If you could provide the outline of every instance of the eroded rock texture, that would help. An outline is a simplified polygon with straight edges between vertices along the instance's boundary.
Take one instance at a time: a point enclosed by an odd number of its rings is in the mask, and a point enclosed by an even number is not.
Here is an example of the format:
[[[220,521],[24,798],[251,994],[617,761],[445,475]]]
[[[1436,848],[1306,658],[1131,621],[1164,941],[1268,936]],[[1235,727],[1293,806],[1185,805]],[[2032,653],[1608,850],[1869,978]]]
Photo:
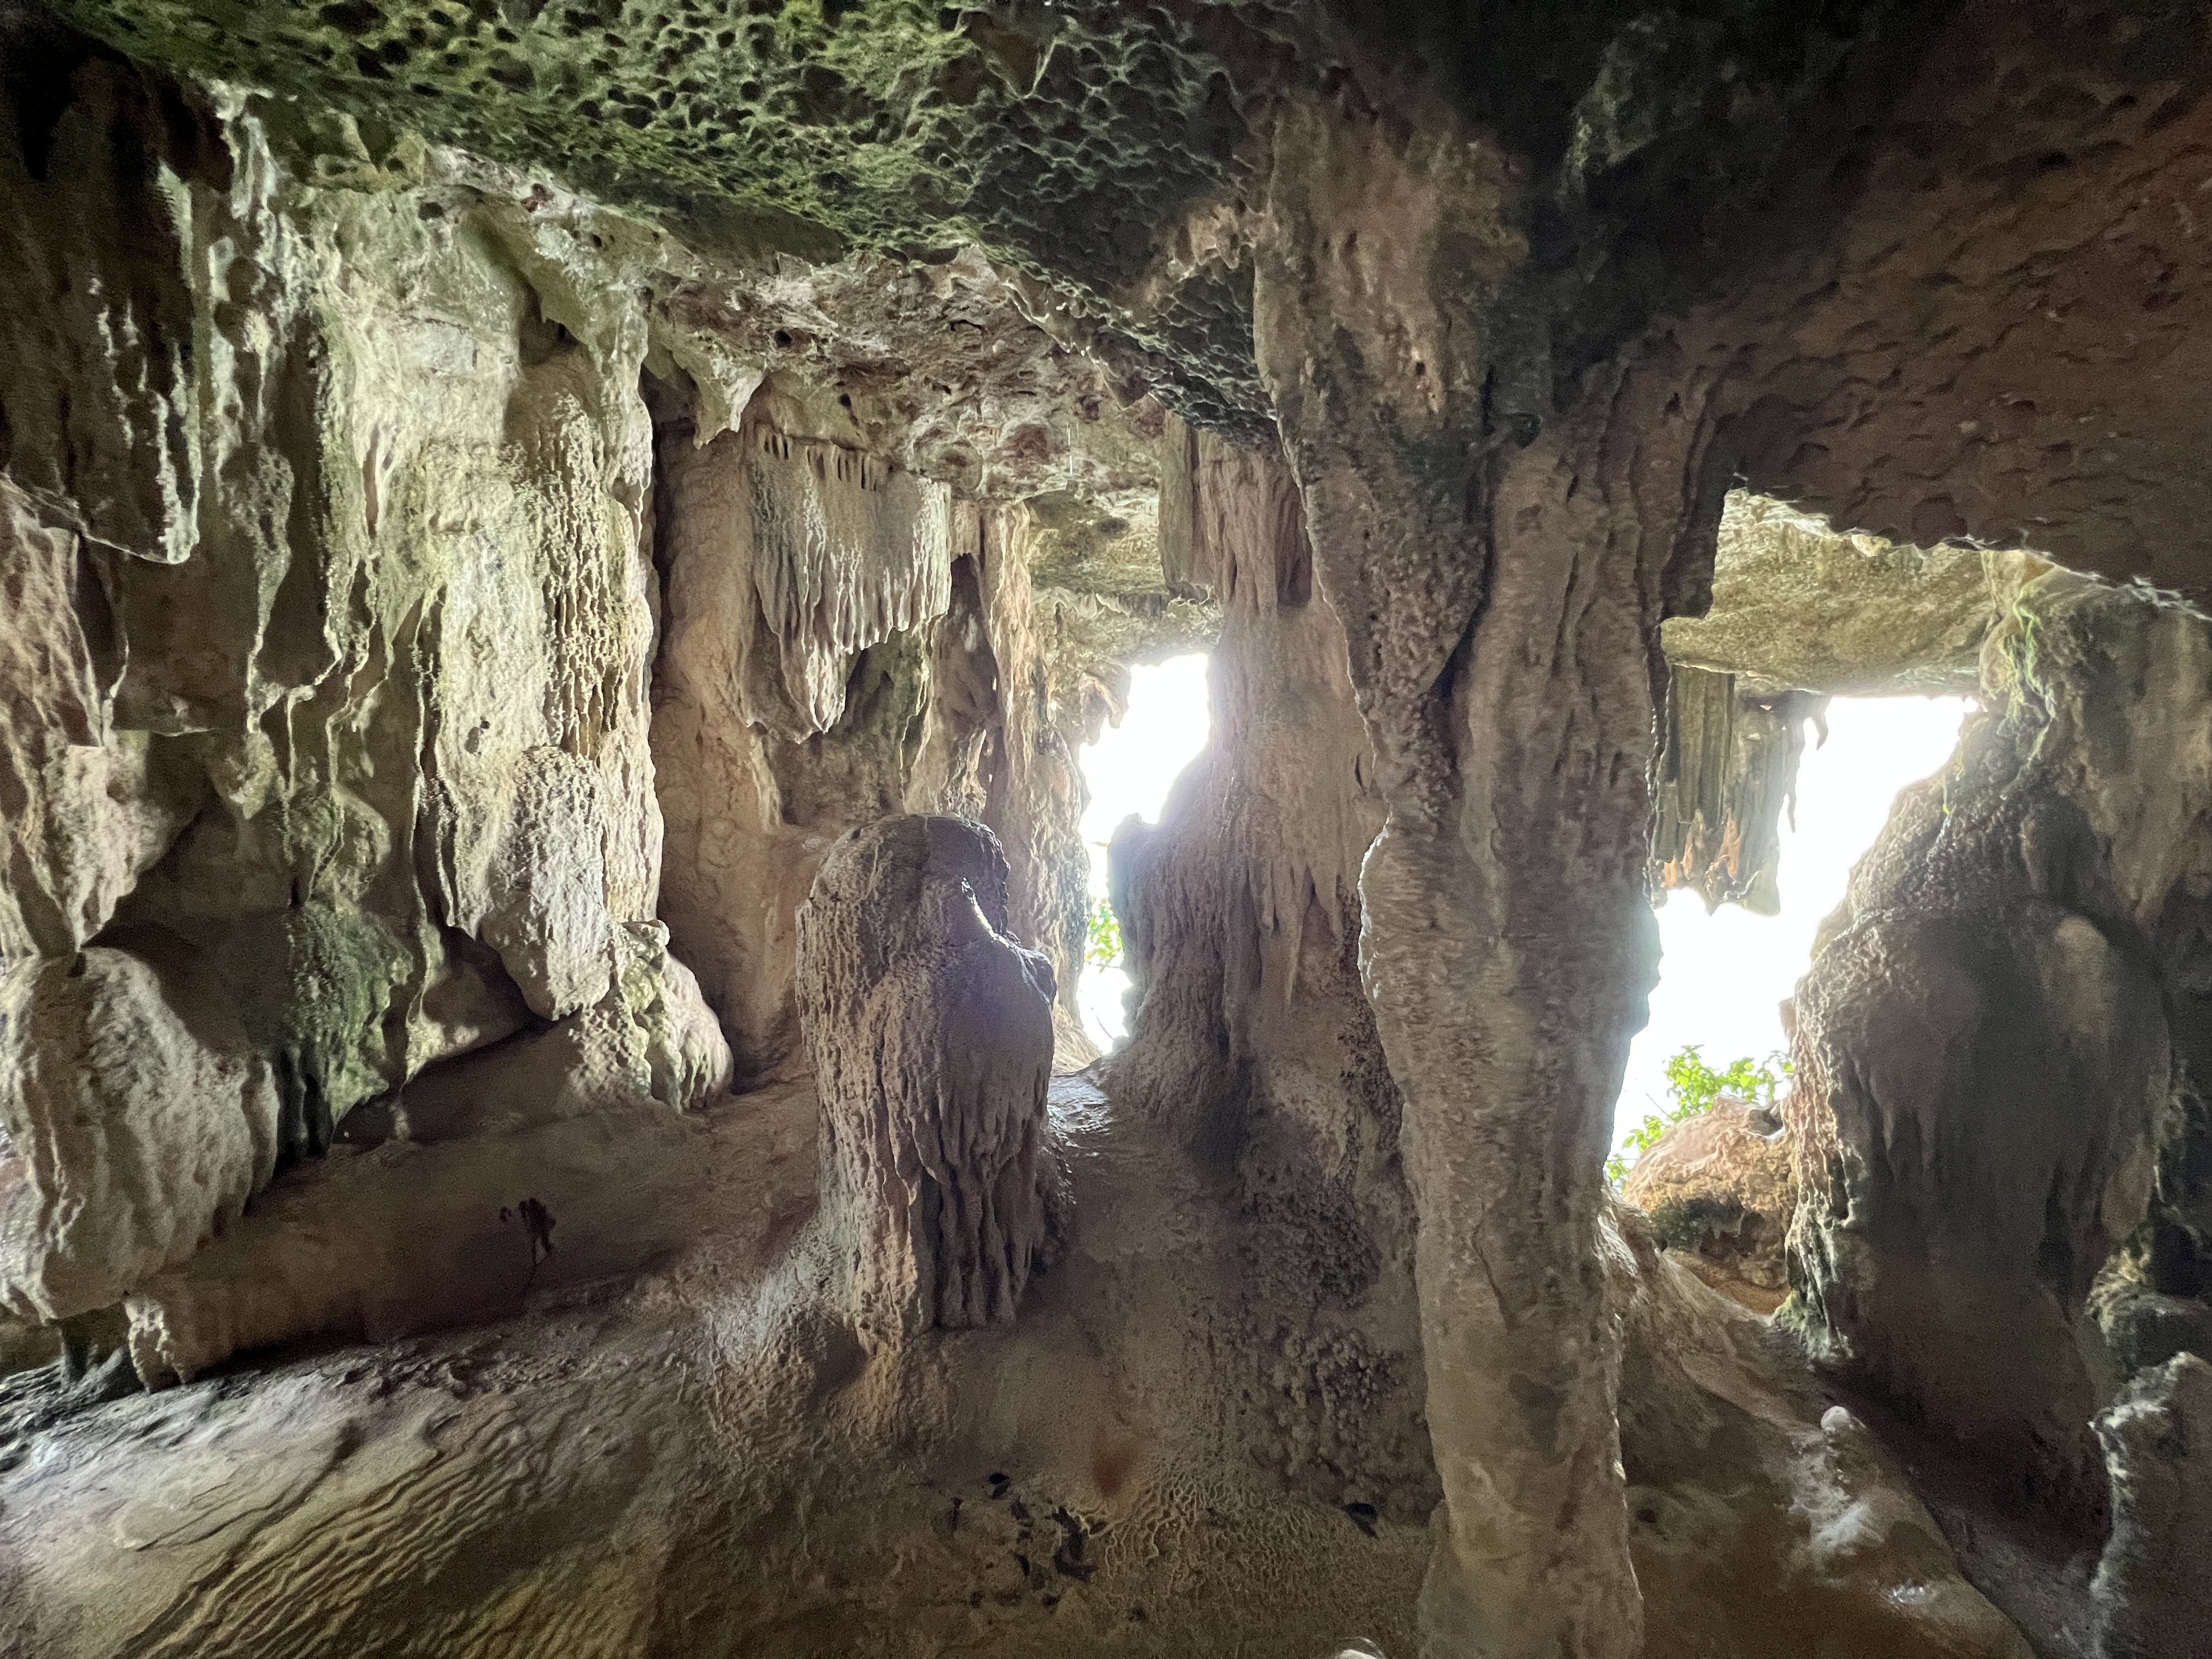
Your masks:
[[[125,952],[95,946],[69,959],[17,962],[0,981],[0,1299],[14,1313],[52,1322],[113,1306],[137,1283],[180,1261],[243,1211],[247,1199],[270,1178],[276,1160],[279,1108],[276,1079],[266,1058],[252,1052],[230,1010],[220,1005],[198,1010],[198,1030],[174,1009],[154,967]]]
[[[1792,1109],[1805,1201],[1793,1239],[1797,1288],[1826,1351],[1967,1442],[1986,1446],[2026,1490],[2090,1517],[2104,1507],[2102,1468],[2087,1425],[2099,1402],[2094,1323],[2083,1329],[2091,1286],[2118,1244],[2156,1221],[2161,1144],[2186,1139],[2203,1018],[2195,942],[2212,861],[2212,787],[2203,718],[2212,708],[2212,632],[2198,613],[2148,595],[2053,571],[2022,588],[1984,654],[1984,705],[1949,769],[1900,796],[1895,817],[1854,874],[1846,902],[1828,922],[1798,999],[1799,1071]],[[2166,1271],[2191,1271],[2186,1247]]]
[[[1790,1151],[1781,1121],[1772,1113],[1740,1101],[1722,1099],[1710,1109],[1672,1126],[1640,1154],[1621,1186],[1622,1197],[1650,1215],[1655,1236],[1702,1280],[1762,1314],[1773,1313],[1788,1291],[1784,1243],[1798,1203]]]
[[[1729,495],[1717,534],[1711,603],[1702,615],[1669,617],[1662,630],[1668,659],[1679,665],[1738,674],[1767,694],[1790,688],[1830,695],[1971,692],[1978,684],[1979,647],[1997,611],[2000,583],[2017,583],[2033,556],[1949,545],[1923,549],[1863,534],[1844,534],[1778,501],[1737,490]]]
[[[775,298],[645,226],[403,134],[173,85],[57,33],[10,21],[51,89],[8,151],[9,441],[0,486],[9,860],[0,876],[0,949],[58,963],[90,941],[158,965],[239,1028],[240,1053],[274,1079],[276,1156],[202,1190],[191,1156],[150,1160],[135,1201],[195,1243],[272,1173],[346,1139],[451,1141],[643,1103],[679,1108],[718,1096],[732,1073],[726,1027],[750,1076],[773,1070],[791,1050],[792,921],[823,847],[849,825],[914,804],[972,810],[1002,830],[1018,871],[1014,924],[1073,972],[1084,889],[1073,746],[1113,700],[1027,580],[1024,513],[951,501],[947,484],[1132,483],[1113,437],[1070,450],[1042,420],[1100,376],[1016,313],[1002,279],[973,255],[923,279],[844,268]],[[253,1315],[196,1323],[264,1342],[328,1328],[337,1301],[260,1297]],[[882,366],[921,343],[978,367],[955,388]],[[229,1336],[185,1344],[164,1370],[195,1370],[228,1352]],[[212,1109],[185,1137],[225,1146],[232,1119]],[[661,798],[675,878],[663,900]]]
[[[422,186],[420,146],[333,189],[301,186],[258,115],[80,51],[58,60],[43,125],[11,124],[0,172],[12,208],[0,254],[7,351],[6,613],[10,817],[4,942],[29,1001],[9,1036],[20,1086],[13,1127],[47,1221],[12,1207],[9,1273],[34,1281],[71,1227],[112,1227],[111,1259],[62,1298],[113,1300],[230,1219],[276,1167],[324,1151],[350,1115],[461,1055],[541,1027],[578,1035],[608,1006],[600,1041],[647,1098],[688,1104],[727,1078],[727,1053],[653,936],[660,850],[647,742],[653,574],[644,536],[651,429],[635,386],[647,341],[639,317],[605,305],[621,261],[597,233]],[[70,1157],[79,1181],[128,1182],[130,1226],[105,1199],[72,1222],[39,1106],[69,1053],[92,1057],[78,1083],[100,1106],[110,1174]]]
[[[799,919],[799,997],[823,1100],[823,1204],[841,1249],[848,1250],[860,1331],[873,1342],[936,1326],[956,1328],[1009,1321],[1043,1252],[1057,1161],[1046,1143],[1045,1096],[1052,1069],[1054,983],[1050,963],[1009,937],[1006,861],[989,831],[967,820],[914,814],[883,819],[843,837],[825,859]]]
[[[1212,726],[1207,747],[1178,781],[1158,826],[1125,823],[1110,848],[1111,882],[1132,981],[1130,1037],[1103,1069],[1116,1099],[1181,1139],[1227,1179],[1259,1232],[1251,1272],[1268,1290],[1241,1334],[1253,1348],[1273,1420],[1269,1455],[1291,1479],[1323,1491],[1352,1488],[1413,1520],[1436,1501],[1419,1405],[1419,1341],[1411,1276],[1413,1218],[1400,1156],[1401,1103],[1358,979],[1358,866],[1382,816],[1369,750],[1346,669],[1343,626],[1312,581],[1312,556],[1296,486],[1275,446],[1243,447],[1170,420],[1162,462],[1162,546],[1169,580],[1216,597],[1224,621],[1209,665]]]
[[[2019,1630],[1966,1581],[1942,1529],[1868,1425],[1808,1380],[1796,1357],[1770,1326],[1694,1277],[1659,1244],[1642,1217],[1613,1207],[1601,1224],[1609,1292],[1622,1317],[1623,1364],[1620,1412],[1632,1554],[1649,1623],[1644,1651],[1656,1659],[1726,1653],[1750,1656],[1805,1651],[2027,1659],[2032,1650]]]
[[[1668,682],[1652,831],[1650,884],[1655,891],[1684,888],[1702,896],[1709,910],[1727,901],[1757,914],[1774,915],[1781,908],[1778,880],[1781,822],[1790,806],[1808,723],[1820,720],[1826,699],[1796,690],[1764,689],[1734,674],[1674,665]]]
[[[1349,662],[1389,817],[1362,870],[1363,974],[1405,1110],[1404,1151],[1419,1221],[1416,1255],[1431,1438],[1445,1496],[1445,1537],[1425,1591],[1424,1621],[1433,1652],[1631,1654],[1641,1638],[1611,1401],[1619,1359],[1595,1246],[1607,1121],[1652,969],[1651,921],[1644,891],[1658,618],[1666,572],[1685,526],[1701,431],[1691,393],[1608,368],[1578,409],[1524,445],[1495,432],[1486,332],[1474,320],[1527,253],[1498,218],[1516,185],[1510,158],[1437,109],[1406,131],[1352,94],[1287,107],[1275,133],[1267,232],[1256,274],[1259,354],[1306,507],[1320,585],[1346,627]]]
[[[2204,1592],[2212,1577],[2212,1364],[2186,1353],[2138,1375],[2095,1423],[2113,1486],[2113,1528],[2092,1590],[2098,1607],[2096,1659],[2177,1659],[2212,1650],[2212,1601]]]
[[[797,1044],[793,920],[828,846],[848,829],[899,811],[969,812],[1000,834],[1012,867],[1012,924],[1024,941],[1047,952],[1060,979],[1062,1040],[1089,1055],[1072,1008],[1086,896],[1075,749],[1104,716],[1110,699],[1075,650],[1061,653],[1057,607],[1041,618],[1028,568],[1028,510],[983,508],[862,448],[785,430],[808,411],[762,398],[739,428],[711,436],[685,411],[663,421],[658,508],[667,591],[653,741],[669,851],[662,903],[678,950],[698,966],[707,999],[729,1030],[747,1076],[772,1073]]]
[[[2209,590],[2203,471],[2212,290],[2196,257],[2212,41],[2186,7],[1443,5],[466,4],[64,0],[95,41],[20,4],[0,9],[0,949],[7,1000],[0,1265],[10,1306],[64,1319],[82,1376],[0,1386],[0,1632],[36,1652],[1115,1653],[1342,1648],[1506,1659],[1860,1649],[2018,1657],[1860,1414],[1827,1398],[1778,1330],[1714,1296],[1613,1212],[1600,1175],[1607,1118],[1650,974],[1653,781],[1662,878],[1755,899],[1804,694],[1954,684],[1984,636],[1985,719],[1863,870],[1805,992],[1795,1329],[2088,1541],[2106,1489],[2087,1421],[2133,1370],[2199,1340],[2208,1288],[2204,624],[2179,604],[2046,570],[2041,559]],[[1124,839],[1115,879],[1140,990],[1133,1040],[1097,1086],[1065,1079],[1084,895],[1074,750],[1112,711],[1127,662],[1219,631],[1217,740],[1158,830]],[[829,860],[949,820],[975,819],[945,854],[900,860],[905,897]],[[1027,1291],[1054,1194],[1046,1126],[1085,1223]],[[817,955],[806,892],[854,924]],[[307,1336],[371,1347],[282,1360],[269,1347]]]

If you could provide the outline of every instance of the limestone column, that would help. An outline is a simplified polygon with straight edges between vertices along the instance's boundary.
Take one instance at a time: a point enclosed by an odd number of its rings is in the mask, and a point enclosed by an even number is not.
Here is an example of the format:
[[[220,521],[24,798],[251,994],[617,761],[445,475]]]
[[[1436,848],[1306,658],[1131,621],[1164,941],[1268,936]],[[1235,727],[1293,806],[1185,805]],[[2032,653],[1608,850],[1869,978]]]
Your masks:
[[[1598,1224],[1610,1112],[1656,969],[1656,931],[1643,885],[1662,586],[1681,530],[1703,424],[1666,364],[1600,369],[1577,409],[1560,415],[1526,380],[1528,346],[1491,337],[1525,248],[1509,228],[1516,176],[1511,159],[1437,109],[1404,120],[1345,100],[1292,105],[1278,118],[1255,283],[1257,349],[1305,504],[1319,581],[1340,618],[1389,816],[1362,871],[1362,970],[1404,1109],[1404,1152],[1419,1212],[1417,1261],[1431,1438],[1445,1495],[1442,1533],[1421,1601],[1426,1655],[1625,1659],[1641,1646],[1641,1607],[1630,1560],[1614,1404],[1619,1342],[1600,1267]]]

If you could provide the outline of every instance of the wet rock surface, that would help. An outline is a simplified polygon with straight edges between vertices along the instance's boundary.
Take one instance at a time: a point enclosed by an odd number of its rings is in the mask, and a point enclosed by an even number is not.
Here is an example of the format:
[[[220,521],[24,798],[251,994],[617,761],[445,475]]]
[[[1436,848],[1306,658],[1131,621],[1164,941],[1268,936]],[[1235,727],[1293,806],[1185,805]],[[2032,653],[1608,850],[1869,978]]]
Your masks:
[[[2114,1521],[2092,1592],[2097,1607],[2096,1659],[2160,1659],[2205,1651],[2212,1644],[2212,1612],[2203,1589],[2212,1571],[2212,1365],[2193,1354],[2184,1354],[2138,1375],[2095,1422],[2112,1480]]]

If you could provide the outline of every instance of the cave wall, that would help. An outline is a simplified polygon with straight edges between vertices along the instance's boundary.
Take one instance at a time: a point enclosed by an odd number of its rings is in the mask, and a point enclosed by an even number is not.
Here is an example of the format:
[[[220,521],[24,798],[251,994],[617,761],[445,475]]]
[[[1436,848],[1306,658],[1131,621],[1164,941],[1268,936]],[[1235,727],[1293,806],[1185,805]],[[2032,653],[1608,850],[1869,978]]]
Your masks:
[[[1062,1048],[1088,1057],[1072,1011],[1085,895],[1074,748],[1111,707],[1095,649],[1067,647],[1066,604],[1033,596],[1027,510],[956,489],[1138,484],[1116,439],[1074,454],[1036,421],[1097,374],[1012,311],[1000,276],[974,259],[902,282],[832,270],[793,290],[769,270],[714,268],[650,228],[453,151],[249,95],[185,87],[10,14],[14,65],[46,62],[51,84],[11,104],[0,182],[13,213],[0,253],[9,374],[0,394],[7,838],[0,892],[6,983],[5,1299],[16,1314],[52,1321],[132,1303],[134,1354],[149,1378],[191,1374],[239,1347],[328,1330],[381,1335],[508,1306],[524,1287],[465,1266],[526,1180],[562,1194],[574,1248],[551,1279],[617,1270],[666,1246],[644,1173],[634,1194],[588,1196],[580,1168],[629,1134],[641,1172],[681,1161],[653,1114],[720,1097],[738,1065],[757,1079],[792,1056],[792,922],[822,850],[848,826],[918,804],[969,812],[1000,833],[1013,870],[1012,926],[1055,962]],[[870,367],[889,337],[988,365],[940,381]],[[302,1195],[245,1207],[277,1175],[337,1147],[346,1174],[294,1176]],[[315,1206],[375,1236],[349,1255]]]
[[[1928,547],[1950,538],[2033,550],[2071,567],[2202,595],[2208,591],[2201,398],[2212,286],[2193,250],[2201,222],[2196,198],[2212,110],[2202,90],[2212,40],[2193,5],[2111,9],[2078,0],[1974,0],[1920,13],[1929,33],[1910,60],[1844,71],[1833,125],[1795,157],[1796,183],[1760,216],[1736,222],[1747,242],[1735,267],[1666,325],[1687,363],[1724,376],[1727,444],[1747,484],[1853,530]]]
[[[1084,799],[1073,753],[1106,711],[1095,680],[1052,652],[1054,617],[1038,618],[1027,560],[1028,509],[981,506],[865,450],[793,434],[776,425],[779,401],[762,394],[738,428],[701,443],[696,417],[679,407],[660,426],[657,532],[665,576],[666,633],[657,671],[653,744],[668,838],[662,912],[752,1079],[772,1073],[796,1053],[795,918],[828,846],[848,830],[896,811],[955,811],[988,823],[1000,837],[1012,867],[1012,926],[1054,962],[1063,1046],[1090,1057],[1073,1009],[1087,902],[1087,861],[1077,830]]]
[[[2212,802],[2206,761],[2212,635],[2201,614],[2167,598],[2051,569],[2017,587],[1984,645],[1981,703],[1948,767],[1906,792],[1822,932],[1796,1001],[1798,1087],[1790,1102],[1803,1200],[1790,1238],[1797,1311],[1822,1358],[1988,1459],[1991,1480],[2094,1534],[2106,1510],[2104,1468],[2089,1420],[2130,1372],[2203,1340],[2192,1304],[2203,1290],[2201,1093],[2204,1043],[2203,911],[2212,867]]]
[[[144,1273],[180,1261],[281,1165],[325,1150],[351,1113],[459,1054],[531,1032],[591,1025],[614,1096],[684,1105],[727,1077],[727,1054],[655,919],[660,848],[647,740],[653,578],[644,531],[651,430],[635,386],[647,343],[641,319],[618,304],[616,261],[562,266],[515,206],[458,212],[368,161],[349,187],[307,188],[276,160],[265,124],[243,109],[94,57],[37,119],[12,120],[0,166],[12,211],[0,258],[9,374],[3,393],[9,650],[6,903],[10,1020],[9,1300],[51,1319],[112,1304]],[[62,1289],[61,1271],[108,1226],[168,1241]],[[108,1103],[105,1136],[69,1142],[71,1091],[88,1088]],[[172,1153],[202,1131],[239,1151],[218,1180]],[[67,1053],[96,1054],[91,1082],[55,1073]],[[252,1126],[243,1140],[220,1127],[242,1109]]]
[[[1312,581],[1310,546],[1296,486],[1277,448],[1243,447],[1171,418],[1163,441],[1161,540],[1167,579],[1215,595],[1224,619],[1208,666],[1212,723],[1206,746],[1176,781],[1158,825],[1125,823],[1110,847],[1110,883],[1131,976],[1129,1034],[1102,1073],[1117,1103],[1158,1124],[1218,1170],[1257,1229],[1249,1268],[1269,1324],[1240,1333],[1261,1359],[1275,1420],[1260,1437],[1300,1483],[1382,1493],[1394,1513],[1425,1516],[1435,1498],[1421,1407],[1419,1340],[1411,1282],[1413,1217],[1400,1156],[1401,1105],[1358,977],[1358,869],[1382,813],[1346,668],[1343,627]]]

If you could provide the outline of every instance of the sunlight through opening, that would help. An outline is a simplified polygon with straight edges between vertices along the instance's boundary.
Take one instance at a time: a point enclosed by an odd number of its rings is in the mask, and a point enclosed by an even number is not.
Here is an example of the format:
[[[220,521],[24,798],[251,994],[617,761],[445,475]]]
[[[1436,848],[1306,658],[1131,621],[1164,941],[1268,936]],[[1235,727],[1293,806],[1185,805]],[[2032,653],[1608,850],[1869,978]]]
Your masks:
[[[1676,891],[1656,905],[1662,957],[1647,1025],[1633,1042],[1613,1124],[1615,1148],[1650,1115],[1668,1106],[1667,1060],[1687,1046],[1698,1046],[1704,1061],[1718,1071],[1740,1056],[1764,1060],[1785,1049],[1779,1006],[1807,969],[1816,930],[1844,896],[1850,870],[1879,834],[1899,790],[1936,772],[1949,760],[1972,702],[1964,697],[1833,699],[1827,707],[1828,738],[1816,749],[1809,740],[1801,763],[1793,817],[1785,811],[1780,837],[1780,914],[1763,917],[1729,903],[1708,915],[1697,894]]]
[[[1079,763],[1091,796],[1080,825],[1090,855],[1091,889],[1094,907],[1107,893],[1107,846],[1116,828],[1131,815],[1157,823],[1172,782],[1207,743],[1210,720],[1206,654],[1195,653],[1133,668],[1127,709],[1121,722],[1082,751]],[[1087,960],[1078,988],[1078,1000],[1088,1036],[1105,1048],[1116,1046],[1127,1031],[1123,999],[1129,980],[1122,966]]]

